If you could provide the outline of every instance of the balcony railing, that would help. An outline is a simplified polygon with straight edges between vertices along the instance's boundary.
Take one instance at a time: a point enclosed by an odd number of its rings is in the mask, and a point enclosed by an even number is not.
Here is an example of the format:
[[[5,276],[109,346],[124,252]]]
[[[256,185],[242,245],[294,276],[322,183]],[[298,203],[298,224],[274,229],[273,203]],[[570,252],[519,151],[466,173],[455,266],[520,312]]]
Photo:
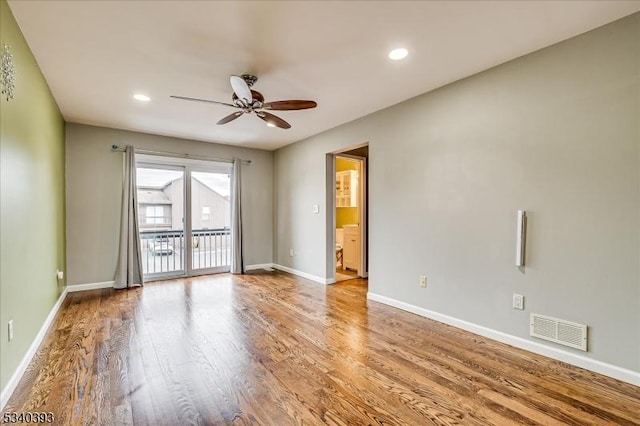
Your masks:
[[[143,270],[144,274],[163,274],[185,270],[184,231],[152,231],[146,230],[139,233],[141,237]],[[222,229],[210,229],[196,230],[192,232],[193,237],[191,242],[192,258],[192,270],[207,269],[229,266],[231,245],[230,231],[227,227]]]
[[[192,253],[193,262],[192,269],[207,269],[230,265],[231,247],[231,240],[230,229],[225,228],[221,229],[193,230]]]

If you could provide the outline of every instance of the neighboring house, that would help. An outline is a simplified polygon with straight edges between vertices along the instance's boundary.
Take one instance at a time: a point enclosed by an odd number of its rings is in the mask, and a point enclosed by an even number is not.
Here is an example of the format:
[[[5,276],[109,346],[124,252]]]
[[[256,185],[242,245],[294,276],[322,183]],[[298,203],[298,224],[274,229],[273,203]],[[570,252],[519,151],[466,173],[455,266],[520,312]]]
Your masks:
[[[140,221],[139,226],[141,231],[152,230],[168,230],[172,229],[172,223],[173,211],[172,201],[164,192],[164,188],[146,187],[138,187],[137,193],[138,195],[138,208]]]
[[[229,228],[231,223],[230,212],[230,201],[228,196],[226,197],[213,190],[204,183],[192,176],[192,182],[193,182],[191,195],[192,201],[192,210],[193,214],[192,221],[192,230],[210,229]]]
[[[183,177],[171,181],[160,187],[154,187],[142,186],[138,187],[138,200],[141,231],[158,230],[176,230],[183,229]],[[192,177],[193,184],[191,194],[193,216],[192,225],[192,230],[215,229],[226,228],[230,227],[230,205],[229,197],[223,196],[196,178]]]

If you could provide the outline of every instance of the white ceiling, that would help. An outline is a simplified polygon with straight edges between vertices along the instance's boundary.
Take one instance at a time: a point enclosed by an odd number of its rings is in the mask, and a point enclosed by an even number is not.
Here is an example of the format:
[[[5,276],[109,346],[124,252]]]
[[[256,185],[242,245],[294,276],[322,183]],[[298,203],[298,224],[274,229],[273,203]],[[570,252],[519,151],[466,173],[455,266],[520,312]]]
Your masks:
[[[373,1],[369,2],[281,1],[26,1],[10,0],[10,6],[34,54],[67,121],[194,139],[267,149],[275,149],[584,32],[640,10],[640,1]],[[309,99],[318,101],[317,109],[276,113],[293,125],[289,130],[268,127],[256,117],[245,116],[220,127],[215,122],[232,111],[229,107],[170,99],[171,94],[229,102],[231,94],[228,75],[252,72],[260,78],[254,87],[269,101],[288,99]],[[400,45],[410,50],[409,58],[395,63],[386,58],[389,50]],[[153,99],[145,105],[131,99],[133,92],[143,92]]]

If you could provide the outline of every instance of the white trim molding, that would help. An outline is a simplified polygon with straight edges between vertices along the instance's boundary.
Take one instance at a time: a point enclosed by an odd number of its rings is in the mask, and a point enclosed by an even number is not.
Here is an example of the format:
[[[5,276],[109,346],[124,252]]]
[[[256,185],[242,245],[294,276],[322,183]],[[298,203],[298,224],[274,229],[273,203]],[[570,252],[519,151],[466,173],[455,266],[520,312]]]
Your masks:
[[[449,316],[374,293],[368,292],[367,299],[385,304],[403,310],[449,325],[522,349],[557,360],[635,385],[640,387],[640,373],[600,361],[578,354],[571,353],[566,351],[505,333]]]
[[[245,267],[245,271],[260,270],[264,270],[269,271],[273,269],[273,264],[271,263],[266,263],[264,264],[260,264],[246,265]]]
[[[260,270],[264,270],[269,271],[274,269],[282,271],[311,280],[312,281],[327,285],[332,284],[336,282],[335,278],[324,278],[310,274],[291,268],[282,265],[270,263],[266,263],[262,264],[245,265],[245,271]]]
[[[108,288],[112,288],[114,284],[114,281],[107,281],[103,282],[91,283],[86,284],[68,285],[65,290],[70,293],[71,292],[85,291],[90,290]]]
[[[39,331],[18,366],[2,391],[0,395],[0,410],[3,410],[6,404],[10,398],[25,372],[29,364],[35,355],[38,349],[44,340],[48,331],[61,307],[68,293],[113,287],[114,281],[74,285],[67,285],[52,308]]]
[[[15,390],[27,368],[46,336],[48,331],[61,307],[68,293],[68,287],[65,288],[51,309],[48,315],[40,329],[18,366],[2,391],[0,395],[0,410],[3,410],[6,404]]]
[[[320,283],[325,285],[334,283],[335,279],[319,277],[314,275],[281,265],[277,264],[274,264],[271,266],[275,269],[290,273],[310,280],[316,282]]]

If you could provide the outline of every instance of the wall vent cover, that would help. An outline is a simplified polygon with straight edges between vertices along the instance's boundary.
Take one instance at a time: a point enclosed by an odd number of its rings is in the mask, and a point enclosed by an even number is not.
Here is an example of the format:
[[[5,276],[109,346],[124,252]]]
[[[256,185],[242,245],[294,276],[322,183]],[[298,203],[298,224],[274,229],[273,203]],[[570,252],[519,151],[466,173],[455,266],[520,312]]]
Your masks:
[[[530,317],[530,335],[536,337],[578,349],[585,351],[587,350],[587,325],[580,324],[532,313]]]

